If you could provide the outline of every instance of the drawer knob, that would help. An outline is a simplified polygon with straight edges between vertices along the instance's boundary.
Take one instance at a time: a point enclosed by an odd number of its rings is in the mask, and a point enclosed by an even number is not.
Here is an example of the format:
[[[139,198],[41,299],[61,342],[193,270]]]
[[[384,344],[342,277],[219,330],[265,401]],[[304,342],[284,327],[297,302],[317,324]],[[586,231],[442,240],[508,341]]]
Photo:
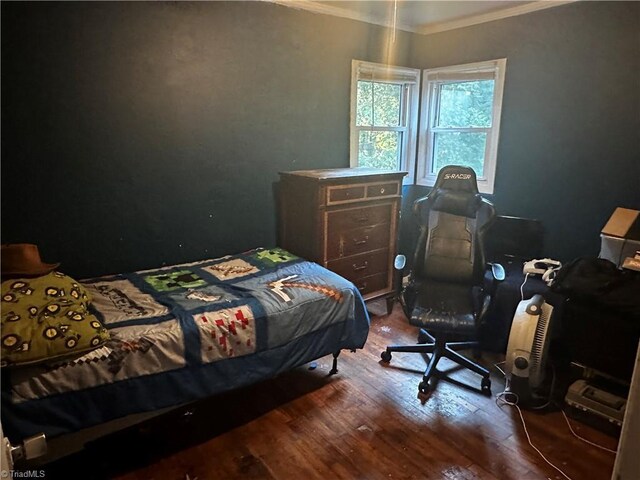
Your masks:
[[[356,271],[360,271],[368,268],[368,261],[366,261],[361,265],[359,266],[355,264],[353,264],[353,270]]]
[[[380,194],[384,194],[385,192],[385,188],[383,187],[381,188],[380,189]]]

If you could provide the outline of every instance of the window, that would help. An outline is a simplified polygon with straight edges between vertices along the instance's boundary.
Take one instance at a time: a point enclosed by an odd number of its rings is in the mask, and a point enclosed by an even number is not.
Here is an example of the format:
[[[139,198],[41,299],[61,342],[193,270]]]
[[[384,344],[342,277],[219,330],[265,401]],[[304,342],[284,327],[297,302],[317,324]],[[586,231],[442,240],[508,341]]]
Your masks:
[[[438,172],[443,166],[451,164],[468,166],[474,169],[477,175],[479,188],[482,193],[493,193],[502,99],[506,59],[435,69],[424,70],[423,97],[417,183],[421,185],[433,186]]]
[[[405,182],[413,182],[414,161],[416,152],[417,131],[419,70],[353,60],[352,65],[351,122],[351,136],[350,163],[352,167],[370,167],[380,169],[402,170],[410,172]]]

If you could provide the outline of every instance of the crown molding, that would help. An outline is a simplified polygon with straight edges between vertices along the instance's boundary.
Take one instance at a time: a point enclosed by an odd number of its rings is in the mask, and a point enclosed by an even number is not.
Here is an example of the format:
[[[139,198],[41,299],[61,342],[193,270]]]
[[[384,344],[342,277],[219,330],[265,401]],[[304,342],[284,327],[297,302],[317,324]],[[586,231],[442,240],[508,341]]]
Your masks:
[[[544,0],[537,0],[530,3],[514,7],[471,16],[454,20],[424,25],[416,29],[417,33],[427,35],[493,21],[534,12],[545,9],[559,6],[576,2],[581,0],[566,0],[562,1]]]
[[[260,0],[265,2],[278,4],[284,6],[300,10],[304,10],[316,13],[341,17],[386,27],[393,28],[393,22],[391,19],[383,18],[377,16],[369,15],[330,5],[326,3],[320,3],[309,0]],[[395,29],[415,33],[419,33],[417,28],[398,22]]]
[[[427,35],[507,18],[576,2],[582,0],[536,0],[527,4],[449,21],[441,22],[414,27],[401,23],[395,24],[398,30]],[[334,6],[327,3],[321,3],[310,0],[259,0],[264,2],[276,4],[295,9],[309,11],[315,13],[336,16],[386,27],[393,28],[393,23],[391,19],[366,14]]]

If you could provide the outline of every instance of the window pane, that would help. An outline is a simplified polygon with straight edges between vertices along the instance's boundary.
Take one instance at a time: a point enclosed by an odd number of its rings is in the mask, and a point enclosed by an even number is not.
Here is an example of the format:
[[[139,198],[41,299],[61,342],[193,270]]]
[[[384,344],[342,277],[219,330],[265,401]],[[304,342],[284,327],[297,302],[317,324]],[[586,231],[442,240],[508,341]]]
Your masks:
[[[379,126],[394,127],[400,126],[400,110],[402,89],[401,85],[395,84],[379,83],[375,82],[373,91],[374,95],[372,99],[374,107],[374,126]]]
[[[459,165],[471,167],[476,173],[477,177],[483,177],[484,173],[484,159],[487,133],[468,132],[438,132],[434,134],[434,158],[433,173],[436,174],[443,166],[450,165]]]
[[[371,102],[372,94],[372,82],[358,81],[357,84],[357,97],[356,120],[356,126],[372,126],[372,106]]]
[[[437,127],[491,127],[492,121],[492,115],[494,84],[494,80],[481,80],[464,82],[448,83],[440,85],[440,97],[439,110],[436,121]]]
[[[400,168],[399,156],[401,141],[401,132],[375,131],[359,131],[358,166],[365,167],[370,167],[380,169],[392,169],[396,170]]]
[[[376,126],[395,127],[400,126],[400,121],[402,90],[402,86],[397,84],[384,83],[380,82],[357,81],[357,95],[356,124],[359,126]]]

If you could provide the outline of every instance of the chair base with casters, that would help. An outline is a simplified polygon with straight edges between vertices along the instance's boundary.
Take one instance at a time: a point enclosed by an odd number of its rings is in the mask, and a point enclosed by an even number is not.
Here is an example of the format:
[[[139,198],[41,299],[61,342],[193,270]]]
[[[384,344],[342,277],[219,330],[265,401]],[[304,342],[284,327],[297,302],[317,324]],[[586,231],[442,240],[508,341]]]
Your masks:
[[[425,330],[421,328],[419,338],[420,343],[413,345],[393,345],[389,346],[381,354],[381,358],[383,362],[388,363],[392,360],[392,352],[420,353],[430,355],[422,380],[418,386],[419,393],[426,394],[430,391],[429,382],[433,376],[442,373],[436,368],[440,359],[444,357],[482,376],[481,385],[481,391],[489,396],[491,392],[491,387],[490,372],[484,367],[472,361],[458,352],[458,350],[472,349],[476,350],[479,346],[477,341],[447,342],[440,338],[434,338]],[[428,340],[425,342],[421,341],[424,339]]]

